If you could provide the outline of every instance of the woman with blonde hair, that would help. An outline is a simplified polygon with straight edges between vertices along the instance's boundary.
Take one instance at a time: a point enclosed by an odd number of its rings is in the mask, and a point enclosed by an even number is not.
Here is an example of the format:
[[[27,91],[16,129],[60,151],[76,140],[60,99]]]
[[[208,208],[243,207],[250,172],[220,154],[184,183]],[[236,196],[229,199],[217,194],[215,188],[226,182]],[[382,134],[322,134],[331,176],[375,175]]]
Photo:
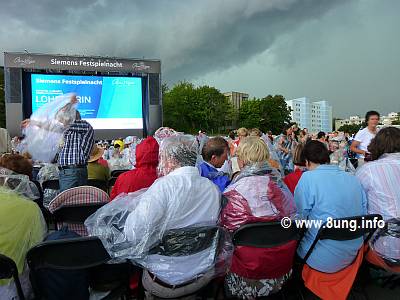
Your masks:
[[[249,135],[249,130],[246,128],[242,127],[237,130],[238,139],[235,141],[235,145],[238,146],[239,146],[241,140]]]
[[[280,221],[284,217],[291,217],[296,211],[293,196],[281,179],[280,173],[268,164],[269,154],[267,146],[263,140],[257,137],[245,137],[241,142],[237,150],[237,155],[240,173],[227,188],[223,195],[227,199],[227,203],[221,213],[220,224],[232,232],[247,223]],[[242,246],[235,249],[230,270],[225,279],[225,288],[229,297],[237,297],[243,299],[251,299],[264,296],[278,292],[291,274],[293,259],[297,243],[293,241],[283,245],[267,249]]]

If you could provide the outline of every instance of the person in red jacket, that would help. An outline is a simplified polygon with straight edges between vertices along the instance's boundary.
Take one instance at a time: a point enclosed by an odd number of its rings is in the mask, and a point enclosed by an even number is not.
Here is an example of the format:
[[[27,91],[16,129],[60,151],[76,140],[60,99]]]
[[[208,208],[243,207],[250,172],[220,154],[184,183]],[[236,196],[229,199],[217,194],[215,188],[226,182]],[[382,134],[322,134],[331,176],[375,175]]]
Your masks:
[[[306,171],[305,164],[305,160],[302,154],[303,148],[304,148],[304,144],[303,143],[299,143],[296,147],[295,149],[293,161],[294,165],[294,171],[291,173],[285,176],[283,180],[293,195],[298,182],[300,179],[304,171]]]
[[[145,188],[150,187],[157,178],[157,170],[159,150],[159,143],[151,136],[143,140],[136,148],[136,162],[135,169],[132,170],[119,175],[112,190],[110,198],[112,200],[122,193],[129,193]]]

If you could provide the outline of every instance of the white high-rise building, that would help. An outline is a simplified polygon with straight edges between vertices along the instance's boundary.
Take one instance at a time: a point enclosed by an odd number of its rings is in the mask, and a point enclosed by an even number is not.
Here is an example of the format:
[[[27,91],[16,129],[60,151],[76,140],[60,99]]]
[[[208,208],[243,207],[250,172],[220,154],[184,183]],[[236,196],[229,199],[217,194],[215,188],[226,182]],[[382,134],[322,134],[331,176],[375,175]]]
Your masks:
[[[296,122],[300,128],[308,128],[309,132],[315,133],[321,131],[328,132],[332,132],[332,106],[328,102],[324,100],[323,101],[311,102],[307,97],[298,98],[286,101],[287,105],[292,108],[291,117],[293,122]]]

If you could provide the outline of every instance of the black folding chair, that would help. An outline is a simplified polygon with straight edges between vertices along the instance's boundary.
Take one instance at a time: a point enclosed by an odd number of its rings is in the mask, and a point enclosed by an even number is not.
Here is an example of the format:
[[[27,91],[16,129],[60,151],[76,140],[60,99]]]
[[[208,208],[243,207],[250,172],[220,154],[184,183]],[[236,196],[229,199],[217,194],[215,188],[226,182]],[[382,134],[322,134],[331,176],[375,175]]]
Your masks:
[[[14,261],[10,258],[4,255],[0,254],[0,279],[8,279],[13,278],[17,291],[18,296],[20,300],[25,300],[25,298],[21,285],[18,274],[18,270],[16,265]]]
[[[253,223],[244,225],[239,228],[234,232],[233,237],[233,242],[234,246],[248,246],[260,248],[271,248],[286,244],[291,241],[299,240],[300,236],[300,230],[295,226],[291,226],[288,228],[283,228],[280,222],[260,222],[258,223]]]
[[[108,182],[103,180],[92,179],[88,179],[87,181],[87,185],[90,186],[96,187],[108,193]]]
[[[319,230],[311,246],[306,254],[302,260],[305,264],[312,253],[315,247],[320,240],[327,240],[346,241],[355,239],[366,236],[364,240],[365,244],[369,240],[378,227],[368,226],[363,226],[363,224],[376,225],[376,221],[383,219],[381,215],[377,214],[370,214],[372,215],[367,215],[350,217],[334,219],[332,220],[333,224],[344,224],[348,223],[349,226],[333,226],[330,228],[327,227],[327,222],[324,223]],[[355,222],[354,227],[349,225],[351,221]]]
[[[48,189],[59,190],[60,188],[59,184],[59,180],[47,180],[42,183],[42,190]]]
[[[287,228],[282,227],[281,222],[259,222],[255,223],[247,224],[238,228],[233,235],[233,246],[247,246],[261,248],[274,248],[288,243],[292,241],[298,241],[301,236],[301,231],[295,226],[291,226]],[[278,297],[279,296],[283,299],[285,299],[285,290],[290,288],[290,292],[294,294],[298,294],[297,286],[288,281],[281,290],[272,296]]]
[[[111,177],[117,177],[121,174],[126,172],[130,170],[113,170],[111,173]]]
[[[129,279],[132,269],[126,263],[118,264],[105,264],[111,259],[99,238],[95,237],[84,237],[80,238],[75,238],[46,241],[30,249],[27,254],[27,260],[30,270],[31,281],[35,294],[39,299],[45,295],[46,283],[38,279],[40,278],[39,271],[44,270],[75,271],[82,270],[86,270],[89,277],[89,283],[98,286],[94,278],[90,278],[95,274],[98,276],[102,272],[108,272],[102,276],[107,279],[108,286],[113,286],[111,293],[103,299],[118,299],[123,296],[128,296],[129,288]],[[118,270],[117,275],[117,282],[113,282],[115,277],[110,275],[115,267]],[[122,270],[127,273],[121,275]]]
[[[95,212],[106,203],[95,203],[91,204],[88,204],[76,206],[63,206],[53,212],[53,216],[57,224],[63,222],[68,223],[83,224],[86,219]]]

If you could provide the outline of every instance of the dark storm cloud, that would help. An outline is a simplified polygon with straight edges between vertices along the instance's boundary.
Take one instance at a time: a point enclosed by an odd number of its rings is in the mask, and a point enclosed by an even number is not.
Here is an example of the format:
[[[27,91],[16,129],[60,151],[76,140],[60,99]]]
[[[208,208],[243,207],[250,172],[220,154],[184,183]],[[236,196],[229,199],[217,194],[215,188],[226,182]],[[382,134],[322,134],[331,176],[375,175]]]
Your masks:
[[[299,26],[306,21],[319,18],[332,8],[344,1],[318,0],[255,0],[251,1],[233,0],[217,1],[213,0],[199,1],[83,1],[76,0],[67,1],[2,1],[0,13],[0,51],[22,51],[26,49],[33,52],[133,57],[162,58],[164,77],[168,82],[193,78],[215,70],[221,70],[244,63],[257,54],[261,53],[270,47],[279,36]]]
[[[358,1],[348,1],[344,4],[332,8],[325,15],[302,23],[291,30],[279,35],[269,49],[261,54],[256,55],[247,62],[221,71],[212,72],[199,77],[195,82],[199,84],[212,84],[224,91],[237,90],[250,93],[250,96],[262,97],[269,94],[281,94],[290,99],[306,96],[313,100],[327,100],[333,105],[333,117],[348,117],[356,114],[363,116],[367,110],[377,110],[383,114],[400,111],[400,88],[399,84],[400,72],[400,41],[397,37],[400,20],[398,13],[400,9],[400,1],[394,0],[377,1],[373,0],[362,0]]]

